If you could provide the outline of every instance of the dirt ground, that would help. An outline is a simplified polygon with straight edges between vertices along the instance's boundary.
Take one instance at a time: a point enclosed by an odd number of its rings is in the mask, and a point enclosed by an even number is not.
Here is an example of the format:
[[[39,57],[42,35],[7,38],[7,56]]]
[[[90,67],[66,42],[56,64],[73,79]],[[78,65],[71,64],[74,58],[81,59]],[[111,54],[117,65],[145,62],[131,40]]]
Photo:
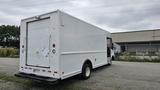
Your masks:
[[[128,62],[124,62],[114,61],[112,65],[113,66],[105,66],[97,69],[93,71],[91,78],[87,80],[81,80],[77,77],[74,77],[64,80],[57,84],[51,84],[39,82],[33,82],[29,84],[25,84],[20,82],[14,82],[14,80],[7,80],[0,78],[0,90],[160,90],[160,63],[146,63]],[[0,74],[5,74],[10,76],[13,77],[14,73],[16,73],[18,69],[18,65],[19,59],[15,58],[0,58]]]

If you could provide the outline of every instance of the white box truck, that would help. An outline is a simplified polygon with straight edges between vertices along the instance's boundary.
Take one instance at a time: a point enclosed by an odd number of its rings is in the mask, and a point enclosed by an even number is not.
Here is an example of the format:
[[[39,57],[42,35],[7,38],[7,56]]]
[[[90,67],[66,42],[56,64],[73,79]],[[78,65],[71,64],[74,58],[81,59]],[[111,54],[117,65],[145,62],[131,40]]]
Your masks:
[[[85,79],[89,78],[91,74],[91,70],[98,67],[108,64],[111,64],[111,50],[112,44],[111,35],[110,33],[95,26],[85,22],[72,16],[65,13],[59,10],[36,16],[21,20],[20,47],[20,54],[19,73],[16,74],[16,76],[21,77],[33,79],[43,81],[53,81],[62,80],[75,75],[79,74]]]

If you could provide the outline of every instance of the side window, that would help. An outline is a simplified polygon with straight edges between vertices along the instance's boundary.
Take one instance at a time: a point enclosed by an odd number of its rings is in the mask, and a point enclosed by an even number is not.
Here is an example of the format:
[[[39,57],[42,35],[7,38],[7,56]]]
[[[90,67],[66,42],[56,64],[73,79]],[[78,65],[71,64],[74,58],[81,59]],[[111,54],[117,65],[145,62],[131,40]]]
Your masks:
[[[107,57],[111,57],[111,50],[108,46],[107,49]]]
[[[111,57],[111,53],[112,43],[112,39],[107,37],[107,57]]]
[[[107,47],[110,47],[111,49],[112,45],[112,39],[111,38],[107,38]]]

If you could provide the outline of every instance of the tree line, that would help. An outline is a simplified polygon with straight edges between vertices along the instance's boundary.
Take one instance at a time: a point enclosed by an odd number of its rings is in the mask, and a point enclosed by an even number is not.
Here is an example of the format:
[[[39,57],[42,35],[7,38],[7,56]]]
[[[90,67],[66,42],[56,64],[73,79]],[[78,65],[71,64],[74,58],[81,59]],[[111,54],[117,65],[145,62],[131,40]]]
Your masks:
[[[14,47],[19,48],[20,38],[20,27],[19,26],[11,25],[0,25],[0,47]]]

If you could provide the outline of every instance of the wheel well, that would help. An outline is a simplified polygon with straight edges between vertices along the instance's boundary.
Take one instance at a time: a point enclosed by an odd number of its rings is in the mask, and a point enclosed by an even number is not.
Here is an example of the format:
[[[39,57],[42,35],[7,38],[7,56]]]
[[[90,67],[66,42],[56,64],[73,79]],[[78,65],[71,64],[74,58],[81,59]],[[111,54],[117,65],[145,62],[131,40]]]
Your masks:
[[[92,63],[88,58],[83,64],[83,65],[86,64],[90,64],[91,66],[91,70],[93,68]],[[83,66],[82,67],[83,69]]]
[[[111,59],[114,60],[115,60],[115,57],[113,55]]]

